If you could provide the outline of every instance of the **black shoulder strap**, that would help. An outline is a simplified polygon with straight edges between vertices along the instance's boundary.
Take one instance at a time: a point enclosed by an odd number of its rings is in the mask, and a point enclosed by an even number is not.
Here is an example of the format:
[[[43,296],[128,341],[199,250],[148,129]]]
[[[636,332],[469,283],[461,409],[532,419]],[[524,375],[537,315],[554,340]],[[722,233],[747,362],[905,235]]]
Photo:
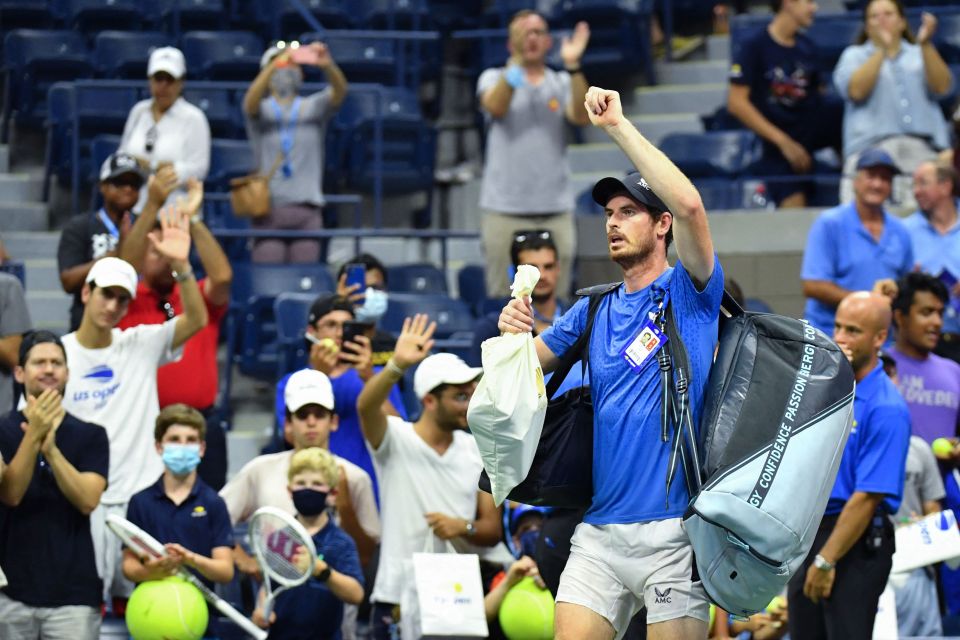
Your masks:
[[[587,320],[584,331],[573,345],[567,350],[553,374],[546,388],[546,393],[548,400],[552,398],[576,362],[580,360],[584,352],[589,353],[589,342],[596,313],[603,296],[619,287],[622,283],[616,282],[580,289],[575,293],[579,296],[589,296],[590,300],[588,305]]]

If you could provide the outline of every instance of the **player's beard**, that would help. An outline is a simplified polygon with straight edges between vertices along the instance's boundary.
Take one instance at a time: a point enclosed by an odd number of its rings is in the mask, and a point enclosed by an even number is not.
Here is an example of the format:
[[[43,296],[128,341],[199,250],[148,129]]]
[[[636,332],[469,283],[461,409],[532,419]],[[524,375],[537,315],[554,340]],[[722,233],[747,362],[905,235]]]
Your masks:
[[[652,254],[656,249],[656,240],[652,235],[641,238],[627,250],[621,250],[615,255],[610,253],[610,259],[621,267],[625,271],[639,264],[641,264],[649,260]]]

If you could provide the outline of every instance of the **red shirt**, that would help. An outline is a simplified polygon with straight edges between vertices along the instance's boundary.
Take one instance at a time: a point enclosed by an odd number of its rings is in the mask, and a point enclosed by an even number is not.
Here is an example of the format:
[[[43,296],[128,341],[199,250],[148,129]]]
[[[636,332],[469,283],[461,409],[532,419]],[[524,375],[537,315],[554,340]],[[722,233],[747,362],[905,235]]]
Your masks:
[[[159,404],[161,408],[180,402],[203,411],[215,404],[218,386],[217,348],[220,322],[229,307],[225,304],[218,306],[211,303],[205,293],[205,279],[198,283],[209,314],[208,324],[186,342],[182,359],[158,368],[158,386]],[[123,329],[143,324],[160,324],[168,320],[168,315],[163,307],[162,297],[141,280],[138,285],[136,298],[130,301],[128,312],[117,327]],[[175,284],[166,300],[171,304],[176,315],[183,313],[179,285]]]

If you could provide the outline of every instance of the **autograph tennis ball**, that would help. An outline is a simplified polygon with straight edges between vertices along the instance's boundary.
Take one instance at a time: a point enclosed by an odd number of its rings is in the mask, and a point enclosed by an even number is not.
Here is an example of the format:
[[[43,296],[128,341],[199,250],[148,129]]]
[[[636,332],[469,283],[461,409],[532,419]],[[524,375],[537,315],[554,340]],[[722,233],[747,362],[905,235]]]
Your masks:
[[[320,341],[320,345],[334,352],[338,352],[339,348],[334,340],[330,338],[324,338]]]
[[[203,595],[196,587],[179,577],[173,576],[162,580],[155,580],[143,582],[135,589],[128,602],[125,617],[129,633],[134,640],[199,640],[205,632],[208,622],[208,610]]]
[[[939,458],[946,458],[950,457],[953,451],[954,447],[952,442],[946,438],[941,437],[934,440],[932,444],[932,449],[935,456]]]

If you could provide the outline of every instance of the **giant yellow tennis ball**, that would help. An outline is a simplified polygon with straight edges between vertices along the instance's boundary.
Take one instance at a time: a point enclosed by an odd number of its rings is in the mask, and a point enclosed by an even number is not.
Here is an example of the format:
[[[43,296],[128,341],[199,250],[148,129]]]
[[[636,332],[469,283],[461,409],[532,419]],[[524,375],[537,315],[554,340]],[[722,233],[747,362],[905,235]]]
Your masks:
[[[932,451],[936,457],[944,459],[950,457],[954,448],[953,443],[947,438],[942,437],[934,440],[932,444]]]
[[[552,640],[554,636],[554,601],[550,590],[539,588],[532,577],[525,577],[507,592],[500,608],[499,620],[502,631],[509,640]]]
[[[129,633],[134,640],[199,640],[203,635],[208,623],[208,610],[203,595],[196,587],[179,577],[173,576],[165,579],[143,582],[135,589],[128,602],[125,617]]]

